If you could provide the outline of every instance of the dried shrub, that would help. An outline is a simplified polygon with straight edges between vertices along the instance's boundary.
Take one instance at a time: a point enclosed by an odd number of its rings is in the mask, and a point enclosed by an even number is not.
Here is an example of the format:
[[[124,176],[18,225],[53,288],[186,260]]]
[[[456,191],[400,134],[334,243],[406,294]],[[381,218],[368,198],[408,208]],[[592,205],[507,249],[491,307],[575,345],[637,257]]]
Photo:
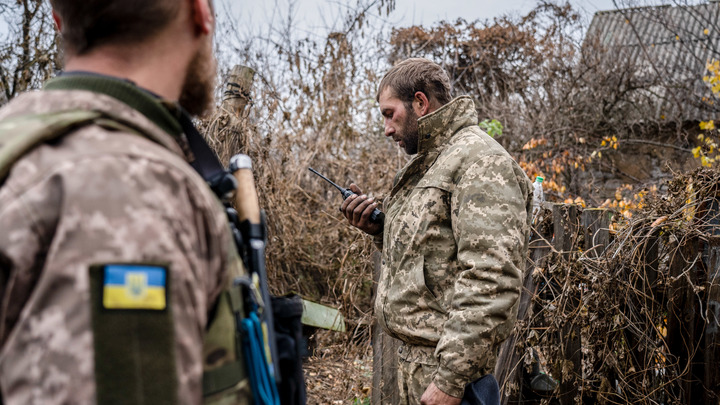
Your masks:
[[[50,16],[50,6],[47,1],[39,0],[16,1],[12,0],[0,0],[0,14],[7,28],[6,35],[0,44],[0,106],[25,90],[39,88],[45,81],[51,77],[54,71],[60,68],[60,57],[57,50],[58,36]]]
[[[691,158],[689,145],[698,131],[692,115],[687,115],[702,101],[697,91],[703,72],[686,67],[678,58],[688,59],[708,47],[709,55],[718,55],[717,40],[701,31],[688,34],[690,28],[715,26],[716,22],[703,9],[683,8],[689,11],[668,13],[666,8],[606,13],[595,17],[601,22],[606,18],[628,18],[627,23],[609,24],[608,31],[602,31],[600,23],[587,29],[577,12],[568,4],[542,1],[524,17],[503,17],[488,21],[469,21],[442,22],[430,27],[395,28],[391,38],[391,61],[413,56],[424,56],[442,63],[451,74],[456,93],[466,93],[475,97],[481,119],[498,119],[505,127],[500,141],[531,176],[544,175],[547,195],[556,201],[581,199],[598,206],[624,184],[633,184],[637,189],[672,177],[672,171],[696,166]],[[676,45],[671,51],[663,44],[664,53],[657,51],[671,34]],[[636,39],[632,29],[636,23],[642,38]],[[628,164],[628,156],[636,158],[637,165]],[[668,32],[656,32],[659,25]],[[651,39],[659,44],[647,43]]]
[[[271,288],[277,294],[296,292],[308,299],[338,307],[344,313],[350,332],[345,337],[348,343],[368,345],[371,316],[372,275],[374,246],[363,233],[349,226],[338,210],[342,201],[340,192],[307,170],[311,166],[345,188],[353,181],[364,190],[380,199],[390,188],[394,174],[407,159],[392,142],[385,139],[374,98],[376,85],[383,70],[377,57],[377,37],[368,24],[374,13],[386,13],[393,1],[362,1],[346,10],[336,28],[320,39],[295,38],[292,22],[275,26],[266,36],[241,37],[233,24],[220,27],[220,37],[227,38],[226,49],[234,49],[241,62],[256,71],[253,91],[241,96],[248,98],[249,105],[244,116],[237,117],[231,111],[221,109],[203,122],[212,145],[226,163],[232,154],[245,153],[253,158],[255,176],[261,203],[267,214],[269,235],[267,259]]]
[[[720,241],[720,187],[718,170],[705,169],[677,176],[668,184],[668,194],[649,196],[646,205],[630,220],[625,220],[606,249],[598,256],[591,241],[584,241],[585,251],[576,248],[583,245],[583,236],[569,236],[579,241],[571,251],[556,251],[536,265],[533,276],[540,287],[532,302],[528,321],[518,324],[516,351],[521,354],[520,367],[525,366],[529,372],[538,361],[532,353],[541,353],[547,370],[559,383],[578,377],[579,399],[584,402],[650,404],[710,403],[717,401],[716,370],[711,360],[714,356],[711,329],[717,327],[718,313],[717,305],[718,281],[714,274],[717,270]],[[569,336],[579,333],[581,345],[581,374],[576,376],[570,354],[566,349]],[[519,384],[508,384],[507,395],[516,395]]]

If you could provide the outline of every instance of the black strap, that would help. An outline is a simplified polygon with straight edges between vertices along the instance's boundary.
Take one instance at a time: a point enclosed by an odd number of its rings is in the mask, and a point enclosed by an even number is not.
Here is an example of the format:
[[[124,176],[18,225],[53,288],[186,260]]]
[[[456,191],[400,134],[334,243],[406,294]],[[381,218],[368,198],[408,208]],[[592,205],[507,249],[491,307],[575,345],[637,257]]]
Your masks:
[[[178,106],[179,112],[178,119],[183,131],[187,137],[188,145],[194,156],[194,160],[190,164],[206,181],[219,198],[223,198],[236,189],[237,184],[234,178],[223,166],[215,153],[210,147],[194,125],[188,113]]]

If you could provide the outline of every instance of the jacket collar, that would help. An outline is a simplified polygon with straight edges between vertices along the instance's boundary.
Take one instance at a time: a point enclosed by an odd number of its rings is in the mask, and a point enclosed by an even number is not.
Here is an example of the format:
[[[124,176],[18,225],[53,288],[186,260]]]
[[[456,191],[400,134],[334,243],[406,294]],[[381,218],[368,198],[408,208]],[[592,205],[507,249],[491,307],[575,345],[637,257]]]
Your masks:
[[[74,71],[72,72],[63,72],[59,76],[48,81],[44,86],[44,90],[84,90],[107,95],[124,103],[141,113],[156,125],[172,136],[177,136],[183,132],[178,121],[177,109],[170,108],[172,104],[162,99],[158,95],[139,87],[133,82],[115,77],[103,75],[91,72]]]
[[[422,155],[439,149],[449,139],[462,128],[478,124],[478,120],[474,102],[470,96],[459,96],[435,111],[418,119],[418,155]]]
[[[160,100],[152,109],[163,116],[162,120],[167,120],[169,116],[174,122],[167,127],[144,113],[104,91],[100,92],[88,89],[80,89],[71,84],[66,87],[64,82],[57,88],[55,83],[48,82],[42,91],[30,91],[20,95],[3,107],[4,118],[18,115],[79,109],[98,111],[115,121],[135,130],[168,149],[190,161],[194,158],[187,146],[187,139],[184,133],[176,131],[175,125],[180,129],[180,124],[174,117],[173,108]],[[127,84],[134,87],[133,91],[143,91],[131,84]],[[155,109],[159,106],[163,111]]]

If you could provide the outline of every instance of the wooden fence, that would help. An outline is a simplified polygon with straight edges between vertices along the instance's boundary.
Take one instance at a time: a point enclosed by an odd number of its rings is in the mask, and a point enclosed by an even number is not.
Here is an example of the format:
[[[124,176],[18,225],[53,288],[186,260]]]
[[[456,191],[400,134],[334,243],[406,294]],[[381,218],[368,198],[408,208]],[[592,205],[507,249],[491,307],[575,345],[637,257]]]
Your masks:
[[[617,381],[622,380],[625,388],[637,384],[653,384],[647,381],[633,381],[633,364],[657,363],[656,356],[631,334],[623,334],[631,361],[626,372],[604,378],[603,387],[589,391],[585,380],[594,377],[583,373],[583,368],[603,360],[585,358],[579,315],[588,286],[561,287],[570,278],[557,280],[567,316],[553,332],[559,347],[555,354],[558,358],[545,359],[545,363],[562,364],[562,372],[553,373],[551,381],[557,386],[552,392],[539,393],[529,384],[532,371],[527,362],[529,332],[546,329],[538,315],[543,310],[543,295],[548,287],[536,273],[547,270],[554,262],[563,261],[572,272],[587,272],[583,263],[609,255],[606,251],[612,240],[610,229],[612,212],[600,209],[582,209],[574,205],[548,204],[544,214],[553,216],[535,231],[531,240],[518,314],[518,327],[500,348],[495,374],[503,393],[503,404],[539,404],[542,398],[552,404],[597,403],[621,403],[628,395]],[[635,274],[632,282],[647,305],[660,305],[666,320],[659,328],[667,328],[660,335],[663,361],[683,366],[674,376],[665,376],[666,370],[660,366],[653,372],[667,381],[645,389],[644,403],[717,404],[720,392],[720,343],[718,339],[720,309],[720,242],[712,237],[691,238],[680,242],[676,253],[668,257],[667,274],[658,272],[661,265],[658,252],[662,244],[660,227],[650,227],[640,240],[642,246],[633,247],[642,257],[637,268],[626,270]],[[398,404],[396,373],[398,341],[386,335],[376,325],[373,332],[374,370],[372,404]],[[720,206],[717,199],[701,209],[699,215],[710,219],[703,222],[711,235],[720,235],[717,216]],[[627,307],[608,308],[621,314]],[[380,267],[377,260],[375,279]],[[697,257],[697,264],[687,264]],[[643,306],[642,302],[627,305]],[[551,375],[550,366],[544,371]]]

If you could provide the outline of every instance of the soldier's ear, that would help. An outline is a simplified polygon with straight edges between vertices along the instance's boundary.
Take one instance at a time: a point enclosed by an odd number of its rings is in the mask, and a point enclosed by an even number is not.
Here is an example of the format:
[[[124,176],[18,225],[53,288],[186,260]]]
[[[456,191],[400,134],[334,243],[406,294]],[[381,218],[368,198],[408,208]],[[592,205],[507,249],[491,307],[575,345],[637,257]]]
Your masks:
[[[214,25],[214,12],[210,0],[190,0],[191,6],[192,18],[197,34],[208,35],[212,34]]]
[[[417,91],[414,96],[412,104],[415,114],[419,117],[426,115],[430,112],[430,105],[429,101],[427,97],[423,92]]]
[[[52,17],[55,23],[58,32],[62,32],[62,21],[54,9],[52,12]]]

